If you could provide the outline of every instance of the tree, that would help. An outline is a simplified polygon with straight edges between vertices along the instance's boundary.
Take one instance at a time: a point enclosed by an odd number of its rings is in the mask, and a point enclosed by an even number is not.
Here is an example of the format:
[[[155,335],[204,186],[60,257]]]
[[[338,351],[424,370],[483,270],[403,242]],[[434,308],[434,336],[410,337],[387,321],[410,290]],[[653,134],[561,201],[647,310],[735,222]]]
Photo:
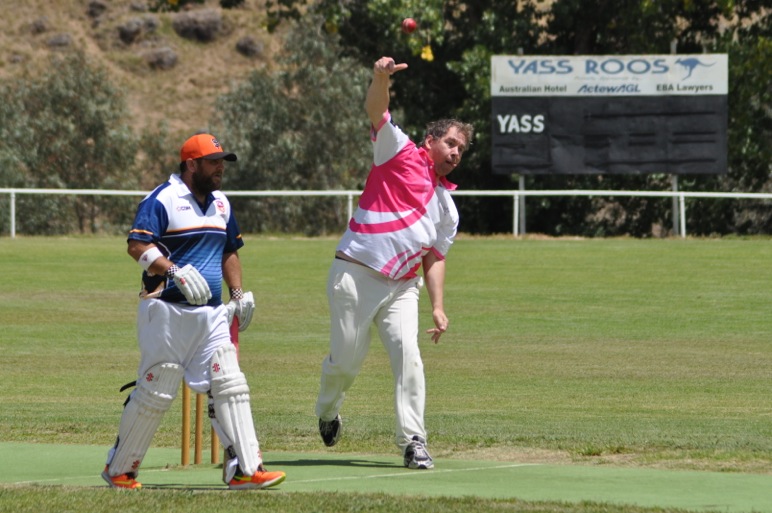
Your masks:
[[[605,0],[564,0],[553,5],[553,10],[540,16],[549,36],[543,51],[552,54],[670,53],[670,44],[675,43],[678,53],[697,53],[708,52],[729,54],[729,163],[727,175],[691,175],[679,177],[680,190],[757,192],[770,182],[769,147],[770,129],[768,77],[772,68],[772,55],[758,51],[769,44],[769,14],[758,1],[707,0],[646,2],[627,0],[612,3]],[[668,227],[673,223],[670,200],[639,198],[572,198],[542,199],[528,211],[531,218],[536,220],[531,229],[555,234],[574,233],[585,235],[618,235],[651,236],[652,226]],[[703,200],[694,202],[688,209],[690,233],[703,235],[734,233],[770,233],[768,206],[751,204],[746,200]],[[534,176],[529,187],[539,189],[597,188],[620,189],[668,190],[671,177],[661,174],[627,176]],[[756,55],[751,64],[745,62],[749,55]],[[740,153],[739,148],[752,149]],[[759,27],[766,27],[766,34]]]
[[[7,101],[0,110],[0,160],[9,166],[0,177],[4,185],[45,188],[124,189],[136,188],[137,180],[133,164],[138,145],[128,123],[127,109],[121,92],[111,85],[104,70],[89,64],[81,52],[73,52],[63,56],[55,54],[48,69],[39,76],[24,79],[13,85],[3,85],[3,94]],[[60,196],[44,197],[37,196],[19,201],[23,215],[17,219],[25,233],[67,233],[74,228],[81,232],[92,231],[123,225],[131,220],[128,200],[111,198],[80,196],[73,198]],[[75,212],[76,226],[71,225],[72,216],[64,213],[70,210]]]
[[[352,0],[317,0],[307,7],[323,16],[325,29],[339,34],[344,52],[368,66],[381,55],[390,55],[409,64],[411,69],[394,80],[393,106],[404,113],[403,124],[414,137],[427,120],[451,114],[474,124],[478,133],[461,169],[452,176],[465,189],[513,189],[513,177],[490,174],[490,55],[522,53],[537,55],[669,53],[673,41],[679,53],[726,52],[730,55],[729,175],[721,177],[693,176],[680,181],[682,190],[761,190],[770,187],[769,149],[770,131],[770,11],[762,0],[662,0],[657,2],[632,0],[561,0],[556,2],[485,0],[432,0],[425,2],[410,0],[359,2]],[[565,197],[528,200],[529,230],[552,234],[651,236],[653,226],[668,227],[672,222],[671,201],[641,198],[595,199]],[[690,225],[697,227],[696,233],[769,233],[769,218],[762,214],[763,205],[747,207],[737,201],[710,201],[690,207]],[[656,175],[546,176],[528,177],[528,189],[635,189],[670,190],[670,176]],[[511,200],[459,200],[463,230],[485,233],[504,231],[511,227]],[[409,37],[398,32],[400,20],[411,15],[419,21],[419,30]],[[304,3],[300,0],[282,0],[272,14],[278,19]],[[433,60],[423,60],[421,50],[431,45]]]
[[[297,21],[287,37],[275,70],[265,69],[253,72],[249,78],[217,101],[216,133],[240,158],[226,176],[225,188],[276,190],[334,189],[361,189],[372,159],[368,136],[368,124],[363,105],[370,72],[351,58],[341,56],[336,36],[322,32],[318,18]],[[286,198],[241,200],[234,198],[234,209],[250,213],[239,217],[244,231],[276,231],[303,232],[314,235],[340,231],[347,221],[343,201],[338,199],[319,199],[289,202]]]
[[[772,89],[769,84],[769,78],[772,74],[772,27],[768,24],[759,24],[739,28],[735,31],[723,35],[716,44],[716,49],[729,53],[729,99],[730,103],[728,145],[729,149],[729,174],[688,184],[695,190],[717,190],[743,192],[772,192]],[[693,233],[706,235],[714,233],[768,234],[772,231],[772,211],[768,201],[734,200],[723,200],[710,202],[699,202],[690,206],[690,226]],[[747,44],[737,44],[732,39],[736,37]]]

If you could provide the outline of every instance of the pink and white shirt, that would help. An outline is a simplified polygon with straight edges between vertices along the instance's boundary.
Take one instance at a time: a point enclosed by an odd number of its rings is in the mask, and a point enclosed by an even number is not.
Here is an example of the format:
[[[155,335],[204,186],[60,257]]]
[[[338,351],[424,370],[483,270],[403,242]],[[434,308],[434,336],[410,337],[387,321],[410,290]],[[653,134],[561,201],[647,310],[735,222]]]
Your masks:
[[[457,187],[443,178],[439,180],[426,150],[416,146],[402,130],[391,122],[391,116],[387,111],[378,127],[372,130],[374,161],[356,211],[338,246],[337,250],[393,279],[407,279],[416,277],[424,254],[431,251],[444,260],[456,235],[459,217],[458,212],[449,192]]]

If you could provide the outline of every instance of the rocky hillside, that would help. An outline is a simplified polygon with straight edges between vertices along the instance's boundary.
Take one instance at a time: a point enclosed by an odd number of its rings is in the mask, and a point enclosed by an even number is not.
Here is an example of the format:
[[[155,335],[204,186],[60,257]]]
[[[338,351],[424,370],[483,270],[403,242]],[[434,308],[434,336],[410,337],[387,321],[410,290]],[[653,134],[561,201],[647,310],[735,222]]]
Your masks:
[[[106,67],[114,84],[125,91],[132,114],[131,123],[139,134],[142,128],[166,122],[172,135],[180,137],[206,126],[212,114],[215,98],[252,70],[267,65],[273,52],[276,36],[269,34],[264,26],[265,13],[262,0],[245,0],[243,6],[233,9],[221,9],[218,0],[207,0],[203,4],[179,13],[150,13],[147,0],[30,0],[23,1],[0,0],[3,6],[5,31],[0,32],[0,80],[6,81],[37,72],[49,64],[50,54],[81,49],[93,62]]]

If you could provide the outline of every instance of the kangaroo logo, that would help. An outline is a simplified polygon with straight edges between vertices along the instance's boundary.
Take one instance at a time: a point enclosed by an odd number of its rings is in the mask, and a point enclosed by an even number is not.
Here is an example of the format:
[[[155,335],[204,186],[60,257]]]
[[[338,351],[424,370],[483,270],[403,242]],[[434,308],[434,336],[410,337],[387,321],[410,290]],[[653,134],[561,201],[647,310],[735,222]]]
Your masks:
[[[688,72],[686,76],[682,79],[684,80],[688,79],[696,68],[699,66],[710,67],[716,63],[707,64],[703,63],[699,59],[695,58],[688,58],[686,59],[680,59],[676,60],[676,64],[682,65]]]

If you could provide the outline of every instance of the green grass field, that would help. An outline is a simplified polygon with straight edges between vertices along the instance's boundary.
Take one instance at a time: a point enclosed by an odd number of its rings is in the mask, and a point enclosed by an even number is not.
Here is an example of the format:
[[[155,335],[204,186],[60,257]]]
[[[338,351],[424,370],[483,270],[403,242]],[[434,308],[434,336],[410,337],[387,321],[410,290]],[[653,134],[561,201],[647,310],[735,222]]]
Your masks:
[[[438,346],[426,339],[422,347],[427,376],[427,421],[432,455],[437,459],[474,460],[772,475],[772,244],[769,239],[651,240],[524,240],[460,237],[448,260],[446,307],[452,325]],[[134,324],[140,269],[126,254],[124,238],[1,238],[0,347],[3,362],[0,442],[110,446],[114,440],[124,397],[117,389],[135,377],[137,358]],[[391,377],[385,353],[375,337],[366,366],[344,404],[345,434],[338,446],[327,451],[319,441],[313,409],[321,361],[327,350],[326,277],[336,239],[247,238],[242,254],[246,288],[254,291],[259,306],[251,328],[241,335],[241,362],[252,389],[254,415],[264,452],[283,451],[398,456],[392,443],[393,417]],[[379,494],[278,493],[259,499],[266,511],[400,511],[420,508],[426,511],[656,511],[604,504],[478,500],[474,508],[464,499],[395,496]],[[155,491],[131,497],[104,490],[31,486],[0,486],[0,511],[50,511],[145,510],[161,500],[161,510],[206,511],[242,508],[243,493],[191,501],[185,491]],[[154,447],[180,447],[180,407],[170,410],[154,440]],[[421,325],[428,329],[431,319],[424,293]]]

